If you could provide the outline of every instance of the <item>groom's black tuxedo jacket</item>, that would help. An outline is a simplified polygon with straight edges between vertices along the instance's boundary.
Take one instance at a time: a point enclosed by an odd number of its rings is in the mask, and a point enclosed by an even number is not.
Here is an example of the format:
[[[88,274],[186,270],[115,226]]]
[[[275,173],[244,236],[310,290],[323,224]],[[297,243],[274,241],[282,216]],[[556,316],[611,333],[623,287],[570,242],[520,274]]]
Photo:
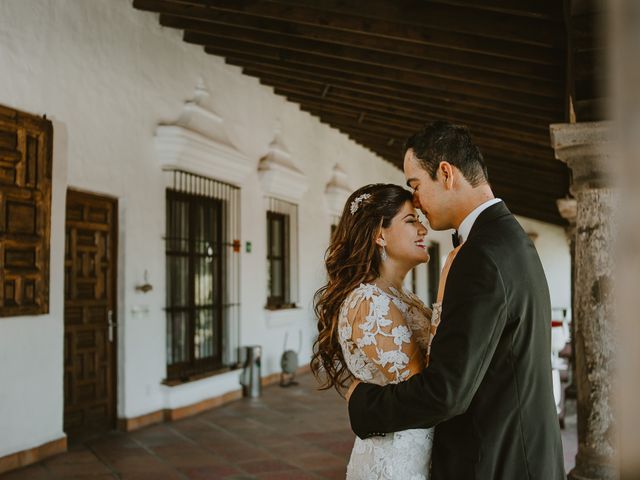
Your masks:
[[[436,426],[432,461],[431,480],[559,480],[565,478],[559,425],[553,396],[550,357],[550,335],[551,311],[548,287],[540,260],[531,241],[504,204],[500,202],[481,213],[451,267],[446,285],[441,322],[433,342],[429,365],[423,372],[400,384],[381,387],[363,383],[354,390],[349,403],[349,412],[353,431],[361,438],[408,429]]]

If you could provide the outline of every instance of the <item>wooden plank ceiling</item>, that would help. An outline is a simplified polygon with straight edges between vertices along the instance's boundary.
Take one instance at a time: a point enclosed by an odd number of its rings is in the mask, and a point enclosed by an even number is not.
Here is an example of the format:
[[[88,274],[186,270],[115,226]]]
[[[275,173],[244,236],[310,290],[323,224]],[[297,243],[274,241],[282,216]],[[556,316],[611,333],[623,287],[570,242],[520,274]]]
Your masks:
[[[555,159],[549,144],[549,123],[565,122],[567,99],[567,39],[562,0],[304,0],[132,0],[135,8],[158,13],[160,25],[183,30],[185,42],[202,45],[207,53],[224,57],[227,63],[241,67],[246,75],[253,76],[325,123],[347,134],[350,138],[402,169],[401,146],[405,138],[427,122],[439,119],[468,125],[487,160],[492,186],[515,213],[555,224],[564,224],[556,209],[555,200],[568,194],[569,175],[566,166]]]

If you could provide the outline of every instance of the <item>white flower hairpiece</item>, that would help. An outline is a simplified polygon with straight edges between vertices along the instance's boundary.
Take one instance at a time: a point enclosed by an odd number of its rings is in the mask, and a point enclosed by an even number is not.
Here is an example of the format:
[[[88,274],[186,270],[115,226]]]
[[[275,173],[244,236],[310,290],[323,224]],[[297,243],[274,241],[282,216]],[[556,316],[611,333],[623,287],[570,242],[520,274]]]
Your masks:
[[[355,198],[357,199],[353,200],[350,206],[350,211],[352,215],[356,213],[359,207],[361,202],[371,197],[371,194],[365,193]]]

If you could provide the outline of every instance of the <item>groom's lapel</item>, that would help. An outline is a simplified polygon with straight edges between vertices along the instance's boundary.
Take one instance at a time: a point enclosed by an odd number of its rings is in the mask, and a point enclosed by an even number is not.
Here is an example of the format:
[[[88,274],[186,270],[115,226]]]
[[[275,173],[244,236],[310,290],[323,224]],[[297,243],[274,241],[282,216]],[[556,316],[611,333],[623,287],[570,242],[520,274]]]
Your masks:
[[[500,202],[495,204],[484,210],[478,217],[474,223],[469,233],[469,239],[474,235],[474,233],[481,229],[484,225],[488,224],[497,219],[508,215],[512,215],[503,200]]]

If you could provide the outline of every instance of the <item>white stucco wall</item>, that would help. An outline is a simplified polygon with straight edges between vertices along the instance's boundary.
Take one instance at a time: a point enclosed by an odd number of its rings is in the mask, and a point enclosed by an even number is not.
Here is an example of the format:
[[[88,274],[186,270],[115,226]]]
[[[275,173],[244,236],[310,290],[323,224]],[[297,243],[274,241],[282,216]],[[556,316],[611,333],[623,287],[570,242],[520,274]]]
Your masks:
[[[160,27],[156,15],[134,10],[129,0],[11,0],[0,2],[0,104],[35,114],[46,114],[54,123],[54,168],[51,252],[50,315],[0,319],[0,456],[25,449],[62,437],[63,393],[63,276],[65,192],[68,187],[116,197],[119,202],[118,315],[120,323],[118,365],[118,416],[130,418],[164,408],[176,408],[238,388],[237,378],[226,375],[171,389],[160,385],[165,375],[164,259],[164,182],[152,141],[157,123],[175,121],[185,100],[191,97],[198,78],[202,78],[211,93],[208,104],[224,119],[229,137],[242,153],[256,162],[265,154],[279,122],[284,139],[298,167],[306,174],[310,187],[300,203],[300,308],[292,318],[266,318],[265,303],[265,202],[256,170],[242,186],[242,242],[252,241],[253,253],[242,253],[241,274],[243,279],[241,343],[264,345],[263,374],[277,373],[285,332],[296,345],[299,329],[303,331],[302,363],[308,362],[315,325],[310,309],[313,293],[323,277],[321,260],[328,240],[331,220],[324,207],[324,190],[336,162],[342,165],[353,187],[380,181],[402,182],[401,172],[285,100],[219,58],[206,55],[201,48],[183,43],[180,32]],[[145,295],[134,290],[146,269],[154,289]]]
[[[160,27],[156,15],[132,9],[130,0],[2,0],[0,8],[0,104],[35,114],[46,114],[54,123],[53,190],[50,284],[50,312],[47,316],[0,318],[0,456],[26,449],[63,436],[63,276],[65,196],[68,187],[116,197],[119,202],[118,316],[120,324],[118,362],[118,417],[131,418],[164,408],[176,408],[238,388],[237,378],[229,374],[170,389],[160,384],[165,375],[164,250],[164,182],[152,140],[158,123],[175,121],[185,100],[191,97],[198,78],[202,78],[211,94],[207,104],[224,119],[229,137],[242,153],[256,163],[266,152],[278,123],[294,160],[307,177],[310,187],[299,203],[300,311],[269,315],[265,310],[265,201],[256,169],[241,186],[242,242],[252,241],[253,253],[241,253],[242,303],[241,344],[260,344],[264,347],[263,375],[277,372],[285,334],[289,332],[290,346],[297,346],[298,330],[303,332],[302,364],[308,362],[316,326],[311,309],[312,296],[324,278],[322,258],[328,242],[331,220],[324,203],[324,190],[336,162],[341,164],[354,188],[373,182],[405,183],[401,172],[319,121],[220,59],[205,54],[202,48],[183,43],[180,32]],[[558,231],[536,223],[539,249],[552,284],[554,303],[565,304],[561,284],[567,280],[568,250],[556,251],[566,245]],[[450,237],[447,232],[432,232],[430,237],[440,242],[443,256],[448,252]],[[153,290],[145,295],[134,290],[147,269]],[[427,289],[421,276],[419,288]]]
[[[539,254],[547,279],[549,286],[554,319],[561,319],[561,309],[567,309],[567,316],[571,317],[571,260],[569,246],[564,228],[524,217],[516,217],[526,232],[539,234],[534,243]]]

